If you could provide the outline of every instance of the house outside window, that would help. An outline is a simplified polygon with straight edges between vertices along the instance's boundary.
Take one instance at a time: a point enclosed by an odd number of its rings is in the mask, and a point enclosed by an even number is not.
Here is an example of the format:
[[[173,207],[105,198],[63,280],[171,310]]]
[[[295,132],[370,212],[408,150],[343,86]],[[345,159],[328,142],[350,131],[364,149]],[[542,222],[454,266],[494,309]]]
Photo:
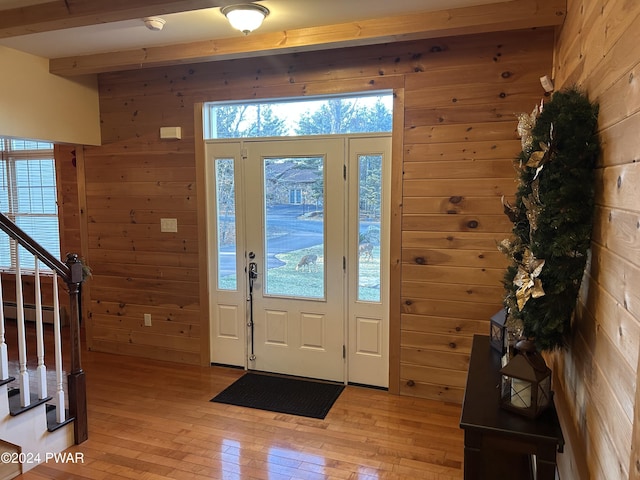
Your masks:
[[[0,138],[0,211],[58,259],[60,255],[59,227],[58,220],[55,165],[53,147],[51,143],[19,139]],[[0,269],[15,270],[16,264],[16,244],[10,241],[8,235],[0,234]],[[20,248],[19,255],[21,269],[33,269],[32,257]]]

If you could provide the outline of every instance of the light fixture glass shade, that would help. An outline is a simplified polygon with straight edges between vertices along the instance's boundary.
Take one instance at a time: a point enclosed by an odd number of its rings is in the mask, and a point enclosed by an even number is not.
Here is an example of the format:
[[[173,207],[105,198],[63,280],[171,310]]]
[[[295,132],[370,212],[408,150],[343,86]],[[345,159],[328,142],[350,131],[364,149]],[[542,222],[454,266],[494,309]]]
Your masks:
[[[235,5],[224,7],[220,10],[227,18],[231,25],[242,32],[246,35],[261,26],[264,19],[270,12],[267,8],[257,4],[247,4],[245,5]]]

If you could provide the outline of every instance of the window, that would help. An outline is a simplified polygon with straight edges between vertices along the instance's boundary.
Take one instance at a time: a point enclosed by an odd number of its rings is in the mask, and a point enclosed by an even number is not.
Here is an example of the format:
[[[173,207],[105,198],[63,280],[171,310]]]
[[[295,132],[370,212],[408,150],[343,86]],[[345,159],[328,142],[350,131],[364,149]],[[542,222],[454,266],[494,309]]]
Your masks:
[[[392,132],[392,110],[393,96],[391,91],[379,91],[347,95],[254,101],[207,103],[204,109],[204,135],[206,139],[283,137],[292,136],[325,135],[359,133]]]
[[[8,217],[55,257],[60,258],[59,231],[57,209],[56,181],[53,145],[49,143],[28,140],[0,138],[0,211]],[[16,248],[5,234],[0,239],[0,268],[15,269],[16,263]],[[32,256],[21,248],[19,254],[21,268],[30,269],[35,265],[24,263],[26,258],[30,263]]]
[[[235,275],[237,252],[237,244],[235,182],[235,166],[233,158],[219,158],[215,160],[216,196],[217,235],[218,259],[218,288],[222,290],[237,290],[237,280]]]
[[[302,190],[298,189],[291,189],[289,192],[289,203],[292,204],[302,204]]]
[[[364,301],[381,302],[381,281],[380,244],[382,194],[382,168],[383,156],[378,154],[357,155],[358,157],[359,230],[358,241],[359,245],[358,280],[358,301]]]

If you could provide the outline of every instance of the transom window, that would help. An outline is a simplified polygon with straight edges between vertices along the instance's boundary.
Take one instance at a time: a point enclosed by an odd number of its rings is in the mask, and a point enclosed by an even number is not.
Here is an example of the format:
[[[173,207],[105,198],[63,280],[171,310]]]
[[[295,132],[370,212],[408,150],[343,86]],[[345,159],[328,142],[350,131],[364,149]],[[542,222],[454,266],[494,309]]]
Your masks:
[[[0,138],[0,211],[9,218],[53,255],[60,258],[59,226],[58,221],[55,167],[53,149],[53,144],[31,140]],[[14,242],[10,242],[9,237],[3,234],[0,238],[0,269],[16,269],[16,251]],[[26,255],[26,251],[20,248],[19,255],[21,267],[25,269],[33,268],[31,255]],[[24,262],[28,259],[29,264]]]
[[[206,139],[225,139],[275,137],[391,132],[392,128],[392,109],[393,97],[391,91],[378,91],[342,96],[311,97],[254,101],[206,103],[204,110],[204,135]]]

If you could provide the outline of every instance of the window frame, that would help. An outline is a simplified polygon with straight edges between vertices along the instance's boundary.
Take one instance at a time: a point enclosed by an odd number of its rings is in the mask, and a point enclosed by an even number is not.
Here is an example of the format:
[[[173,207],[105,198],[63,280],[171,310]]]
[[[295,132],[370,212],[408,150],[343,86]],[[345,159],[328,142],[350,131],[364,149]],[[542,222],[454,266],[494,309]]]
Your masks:
[[[60,230],[60,214],[58,206],[58,183],[54,147],[54,143],[24,139],[6,138],[0,137],[0,166],[2,170],[0,174],[2,195],[2,203],[6,203],[6,210],[3,206],[1,212],[17,225],[20,218],[32,218],[55,219],[55,231],[47,229],[46,237],[49,242],[55,241],[58,248],[56,252],[50,252],[59,258],[61,249]],[[54,213],[33,213],[30,207],[28,212],[20,211],[19,194],[21,188],[33,188],[33,183],[20,185],[18,179],[18,162],[28,162],[30,161],[51,161],[53,172],[52,180],[53,184]],[[4,259],[0,257],[0,271],[11,273],[16,272],[16,254],[18,247],[17,242],[9,240],[9,252],[10,264],[4,263]],[[27,265],[21,260],[25,258],[24,249],[20,249],[20,270],[27,273],[35,272],[35,264]],[[44,274],[50,273],[50,268],[40,262],[39,269]],[[36,176],[41,182],[37,187],[50,189],[51,185],[42,185],[42,175]],[[39,244],[43,241],[27,231]],[[20,142],[24,142],[24,148],[15,148]],[[52,197],[42,194],[43,199]],[[25,148],[30,144],[36,148]]]
[[[202,115],[204,140],[236,140],[244,138],[268,138],[272,136],[259,132],[250,134],[246,131],[241,134],[234,134],[227,136],[218,136],[217,108],[236,107],[247,110],[237,120],[235,128],[255,124],[253,116],[256,112],[251,109],[262,107],[291,108],[285,115],[274,115],[279,119],[287,119],[289,123],[294,119],[299,120],[305,113],[309,113],[309,106],[315,107],[311,111],[318,109],[332,100],[342,100],[356,104],[360,101],[365,101],[377,99],[387,103],[389,115],[393,115],[393,102],[394,94],[392,89],[383,89],[379,90],[360,91],[337,94],[316,95],[293,97],[229,100],[223,101],[206,101],[203,106]],[[366,129],[350,131],[328,131],[303,134],[296,133],[290,124],[286,126],[287,133],[276,134],[274,138],[293,138],[305,136],[344,135],[354,135],[370,133],[391,133],[392,125],[388,130]]]

